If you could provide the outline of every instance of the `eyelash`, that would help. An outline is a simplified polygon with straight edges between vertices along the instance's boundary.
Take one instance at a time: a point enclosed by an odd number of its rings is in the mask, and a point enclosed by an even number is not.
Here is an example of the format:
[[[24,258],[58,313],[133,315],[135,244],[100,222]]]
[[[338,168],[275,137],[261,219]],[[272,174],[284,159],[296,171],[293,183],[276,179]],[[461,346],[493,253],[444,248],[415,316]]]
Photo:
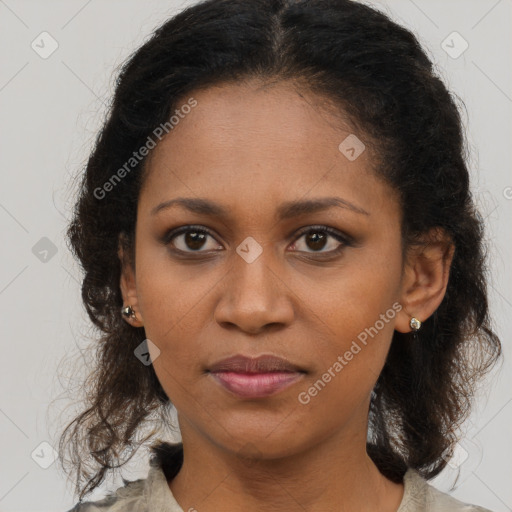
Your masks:
[[[305,234],[322,232],[329,235],[342,244],[339,247],[330,251],[324,252],[305,252],[305,254],[312,255],[320,255],[336,256],[346,247],[354,246],[354,242],[352,238],[346,235],[342,235],[339,231],[324,225],[314,225],[303,228],[298,232],[294,243],[301,238]],[[173,239],[182,234],[189,232],[199,233],[208,235],[216,240],[214,234],[208,229],[202,226],[194,225],[187,225],[170,231],[163,236],[162,243],[167,246],[171,243]],[[208,254],[210,251],[184,251],[180,249],[172,248],[172,251],[180,255],[193,255]]]

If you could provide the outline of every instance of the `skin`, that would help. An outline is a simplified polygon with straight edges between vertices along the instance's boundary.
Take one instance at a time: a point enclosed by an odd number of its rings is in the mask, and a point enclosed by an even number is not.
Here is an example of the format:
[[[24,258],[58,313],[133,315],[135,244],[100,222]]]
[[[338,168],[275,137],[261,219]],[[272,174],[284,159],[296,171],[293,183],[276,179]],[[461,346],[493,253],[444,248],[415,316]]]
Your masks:
[[[299,91],[287,82],[265,87],[255,81],[242,84],[227,84],[194,92],[198,104],[154,149],[148,162],[148,174],[138,201],[134,269],[122,249],[118,250],[123,267],[120,284],[125,305],[132,304],[137,318],[126,320],[136,327],[144,326],[146,335],[161,351],[153,362],[156,375],[177,410],[184,448],[184,466],[168,486],[183,509],[210,512],[221,510],[270,511],[397,511],[405,488],[383,477],[366,452],[370,393],[385,362],[394,330],[409,333],[411,315],[423,321],[437,309],[445,293],[454,248],[447,238],[433,232],[425,235],[426,245],[411,248],[402,262],[400,231],[401,212],[395,191],[371,171],[372,157],[369,149],[350,162],[337,147],[354,130],[321,106],[318,98]],[[205,372],[214,362],[236,354],[252,356],[271,354],[286,358],[307,372],[300,381],[274,396],[249,401],[230,394]],[[298,402],[298,394],[307,390],[348,350],[358,335],[377,321],[397,302],[402,308],[307,405]],[[281,220],[275,214],[283,202],[337,196],[368,213],[364,214],[338,206]],[[160,203],[178,197],[202,197],[227,208],[227,217],[194,213],[175,205],[152,216],[151,210]],[[185,235],[179,235],[165,247],[161,240],[172,228],[196,224],[213,232],[200,244],[187,246]],[[329,235],[323,246],[312,243],[299,229],[314,225],[328,226],[353,238],[355,243],[347,246]],[[249,264],[235,249],[249,236],[256,240],[263,252]],[[185,252],[180,259],[172,251],[172,246]]]

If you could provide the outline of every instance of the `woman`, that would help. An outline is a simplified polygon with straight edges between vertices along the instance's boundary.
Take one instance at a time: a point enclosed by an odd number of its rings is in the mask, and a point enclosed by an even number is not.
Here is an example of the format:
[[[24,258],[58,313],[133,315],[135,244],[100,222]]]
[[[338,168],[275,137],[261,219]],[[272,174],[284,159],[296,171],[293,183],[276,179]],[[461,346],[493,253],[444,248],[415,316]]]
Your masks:
[[[69,449],[81,497],[74,510],[143,511],[405,511],[479,510],[436,490],[427,481],[444,470],[459,437],[458,426],[468,417],[475,384],[500,357],[500,341],[489,325],[482,224],[471,198],[461,123],[456,105],[412,34],[369,6],[346,0],[208,0],[188,8],[162,25],[122,68],[110,113],[88,162],[69,235],[71,247],[85,270],[82,296],[90,318],[101,331],[98,364],[89,382],[87,409],[64,430],[60,445],[61,461]],[[127,461],[137,448],[168,426],[171,403],[176,408],[182,443],[154,441],[148,477],[127,483],[104,500],[84,503],[83,497],[102,482],[107,471]],[[149,433],[142,428],[157,418],[162,422]]]

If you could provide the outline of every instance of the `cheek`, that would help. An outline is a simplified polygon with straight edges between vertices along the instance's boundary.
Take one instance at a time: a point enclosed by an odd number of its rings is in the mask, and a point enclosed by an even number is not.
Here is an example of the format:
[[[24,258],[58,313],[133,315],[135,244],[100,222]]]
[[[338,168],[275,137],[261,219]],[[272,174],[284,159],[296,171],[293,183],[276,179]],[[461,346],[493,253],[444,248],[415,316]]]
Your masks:
[[[343,330],[352,336],[372,325],[378,320],[380,315],[385,313],[399,297],[400,263],[393,255],[381,255],[360,253],[329,280],[328,287],[325,287],[313,296],[309,296],[308,300],[313,304],[317,304],[318,311],[322,313],[321,318],[326,319],[335,327],[337,332]]]
[[[137,292],[140,310],[143,317],[146,336],[159,348],[160,354],[155,363],[155,368],[163,366],[171,372],[184,375],[191,374],[190,370],[197,362],[192,356],[197,350],[193,343],[198,343],[201,338],[200,333],[204,325],[204,315],[206,304],[208,300],[208,291],[214,285],[208,282],[207,275],[201,286],[194,286],[187,277],[186,272],[169,269],[169,261],[159,262],[157,258],[153,258],[141,256],[137,263]]]
[[[340,386],[349,386],[359,381],[369,391],[373,387],[372,383],[377,379],[385,360],[393,334],[396,315],[401,306],[398,302],[401,261],[397,250],[391,249],[387,251],[377,251],[359,255],[352,266],[348,261],[346,266],[337,273],[329,283],[329,288],[309,296],[308,300],[321,320],[319,326],[324,334],[321,353],[323,366],[321,373],[330,370],[338,376],[333,381],[337,381]],[[332,368],[337,361],[344,367],[336,366],[339,372]]]

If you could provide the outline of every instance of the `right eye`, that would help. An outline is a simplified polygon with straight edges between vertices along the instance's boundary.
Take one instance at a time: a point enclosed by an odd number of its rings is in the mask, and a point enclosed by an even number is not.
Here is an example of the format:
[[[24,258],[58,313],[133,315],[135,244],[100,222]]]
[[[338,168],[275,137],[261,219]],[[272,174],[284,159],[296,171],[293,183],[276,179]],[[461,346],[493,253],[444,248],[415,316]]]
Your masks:
[[[204,250],[199,250],[208,245],[207,242],[209,237],[215,240],[211,232],[206,228],[198,226],[182,226],[182,227],[172,230],[164,236],[164,243],[167,245],[171,244],[173,249],[185,253],[194,253],[209,252],[223,247],[216,242],[210,242],[210,249]]]

